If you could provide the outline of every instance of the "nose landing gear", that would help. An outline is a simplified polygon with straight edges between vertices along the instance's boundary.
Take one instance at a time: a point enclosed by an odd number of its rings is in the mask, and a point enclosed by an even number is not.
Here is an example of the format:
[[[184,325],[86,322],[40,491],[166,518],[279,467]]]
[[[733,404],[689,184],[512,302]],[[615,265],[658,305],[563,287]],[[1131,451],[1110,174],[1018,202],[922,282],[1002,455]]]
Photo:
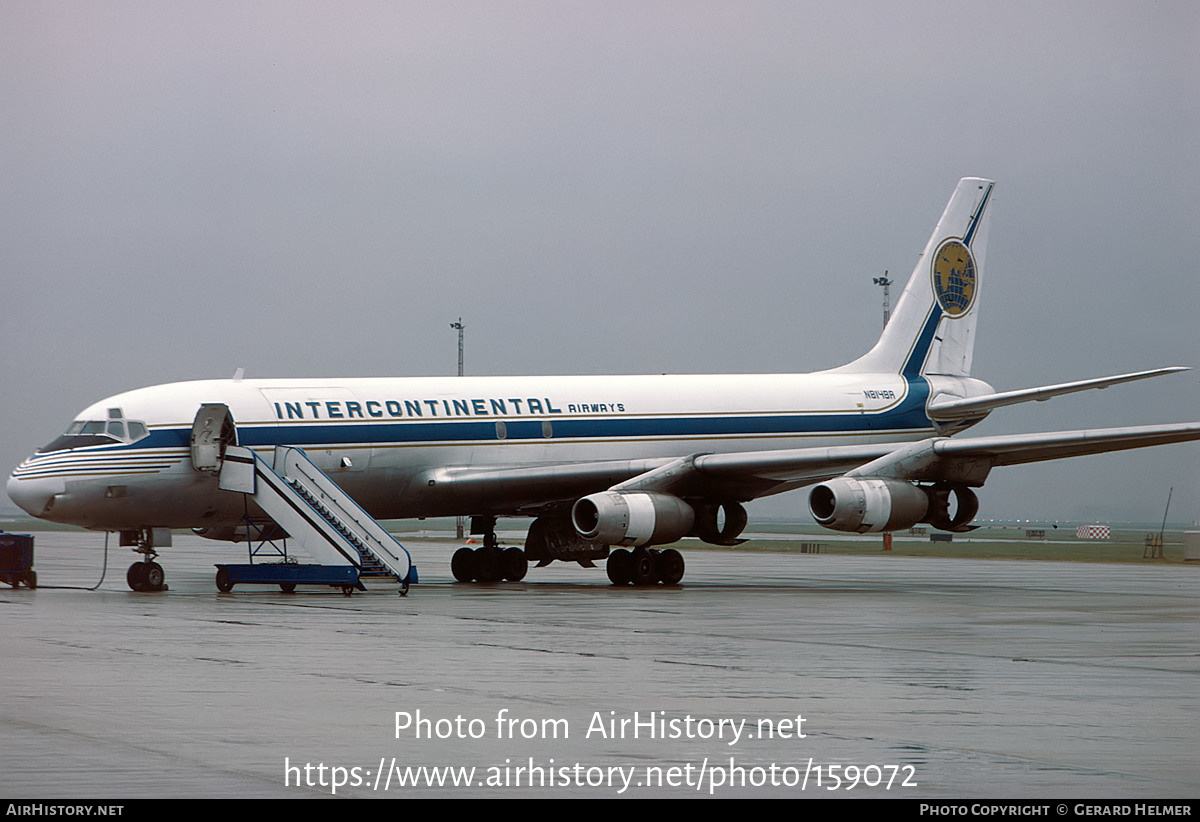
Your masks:
[[[131,564],[127,572],[127,583],[132,590],[138,592],[145,592],[167,590],[164,580],[164,571],[158,563],[151,561],[143,561]]]
[[[154,548],[168,546],[172,543],[170,529],[158,528],[148,528],[135,531],[120,531],[120,545],[131,548],[134,552],[142,554],[144,559],[130,565],[126,577],[130,589],[136,592],[154,592],[168,590],[162,566],[153,560],[159,555]]]

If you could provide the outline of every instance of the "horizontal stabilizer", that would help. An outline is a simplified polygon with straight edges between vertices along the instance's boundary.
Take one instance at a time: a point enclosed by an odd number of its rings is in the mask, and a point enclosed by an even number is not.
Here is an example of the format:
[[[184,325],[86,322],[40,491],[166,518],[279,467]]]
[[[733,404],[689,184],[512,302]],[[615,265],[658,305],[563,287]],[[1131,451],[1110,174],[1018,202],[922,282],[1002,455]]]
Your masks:
[[[1048,386],[996,393],[971,398],[935,397],[929,402],[927,409],[930,418],[937,421],[959,420],[980,415],[999,407],[1032,401],[1045,401],[1056,396],[1092,389],[1102,389],[1112,385],[1144,379],[1177,372],[1191,370],[1186,367],[1169,367],[1146,371]]]

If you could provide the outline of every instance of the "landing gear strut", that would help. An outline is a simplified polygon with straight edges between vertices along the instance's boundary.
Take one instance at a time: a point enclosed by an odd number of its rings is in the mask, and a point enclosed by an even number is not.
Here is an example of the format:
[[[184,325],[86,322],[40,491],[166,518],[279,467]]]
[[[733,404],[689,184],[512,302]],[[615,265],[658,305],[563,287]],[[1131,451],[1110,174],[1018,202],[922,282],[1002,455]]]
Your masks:
[[[158,556],[155,546],[163,546],[170,545],[170,530],[153,528],[121,532],[121,546],[132,546],[134,551],[143,555],[144,560],[132,563],[127,572],[127,583],[134,592],[152,592],[168,590],[163,569],[154,559]]]
[[[495,532],[495,517],[472,517],[471,534],[483,534],[484,541],[482,546],[474,549],[466,547],[459,548],[452,557],[451,569],[456,581],[489,583],[504,580],[516,582],[524,578],[528,569],[528,561],[524,551],[517,547],[499,547]]]

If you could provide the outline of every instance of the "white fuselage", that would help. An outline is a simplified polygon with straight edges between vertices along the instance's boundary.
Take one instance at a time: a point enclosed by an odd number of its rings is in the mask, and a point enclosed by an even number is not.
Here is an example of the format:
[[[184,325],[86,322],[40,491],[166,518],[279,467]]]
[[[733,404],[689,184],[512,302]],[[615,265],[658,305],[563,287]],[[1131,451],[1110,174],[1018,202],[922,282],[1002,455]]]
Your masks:
[[[766,450],[915,439],[935,432],[924,410],[933,380],[945,391],[947,378],[905,378],[899,375],[821,372],[813,374],[414,378],[194,381],[144,388],[113,396],[82,411],[79,421],[117,419],[144,423],[147,434],[135,440],[73,446],[66,437],[24,461],[9,478],[8,494],[27,511],[47,519],[107,530],[151,527],[207,527],[237,523],[245,514],[243,495],[217,490],[215,476],[194,469],[188,444],[197,410],[205,403],[225,403],[236,425],[238,443],[266,454],[279,445],[297,445],[377,519],[516,512],[523,506],[552,501],[506,495],[503,503],[440,492],[435,477],[446,468],[476,468],[672,458],[690,454]],[[954,379],[950,390],[962,397],[991,390],[978,380]]]

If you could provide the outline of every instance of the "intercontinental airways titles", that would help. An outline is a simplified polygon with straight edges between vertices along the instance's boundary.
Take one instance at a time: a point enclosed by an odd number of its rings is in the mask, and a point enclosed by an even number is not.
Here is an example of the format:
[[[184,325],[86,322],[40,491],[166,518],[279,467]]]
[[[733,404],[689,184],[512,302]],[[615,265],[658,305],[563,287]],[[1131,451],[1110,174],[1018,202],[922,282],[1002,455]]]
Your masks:
[[[423,418],[539,416],[561,414],[581,414],[620,413],[626,411],[624,402],[593,403],[562,403],[550,398],[447,398],[414,400],[405,399],[274,401],[273,408],[277,420],[331,420]]]

